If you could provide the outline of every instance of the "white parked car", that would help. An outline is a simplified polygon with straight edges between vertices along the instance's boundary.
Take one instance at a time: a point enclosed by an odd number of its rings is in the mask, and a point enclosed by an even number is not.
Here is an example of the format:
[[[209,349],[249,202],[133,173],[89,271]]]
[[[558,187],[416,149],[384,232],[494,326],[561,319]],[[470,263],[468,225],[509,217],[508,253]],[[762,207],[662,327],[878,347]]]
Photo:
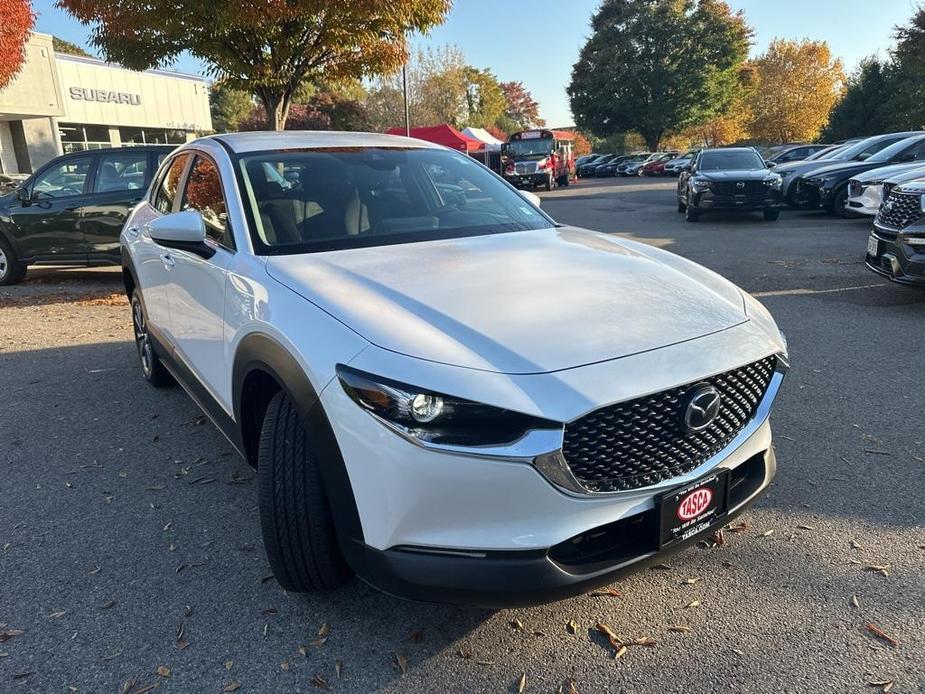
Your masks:
[[[850,210],[865,215],[876,216],[884,199],[883,192],[884,182],[909,173],[913,173],[911,180],[925,175],[925,164],[920,161],[910,163],[896,164],[866,171],[851,178],[848,184],[848,191],[847,206]]]
[[[375,134],[287,132],[219,135],[190,142],[168,156],[122,233],[124,271],[143,376],[156,387],[178,380],[240,453],[257,468],[260,514],[267,556],[280,586],[297,592],[335,587],[353,573],[390,594],[411,598],[497,606],[541,602],[589,590],[721,527],[756,499],[774,478],[776,466],[768,417],[787,365],[786,343],[765,307],[732,284],[689,260],[637,242],[557,224],[526,197],[470,157],[420,141]]]

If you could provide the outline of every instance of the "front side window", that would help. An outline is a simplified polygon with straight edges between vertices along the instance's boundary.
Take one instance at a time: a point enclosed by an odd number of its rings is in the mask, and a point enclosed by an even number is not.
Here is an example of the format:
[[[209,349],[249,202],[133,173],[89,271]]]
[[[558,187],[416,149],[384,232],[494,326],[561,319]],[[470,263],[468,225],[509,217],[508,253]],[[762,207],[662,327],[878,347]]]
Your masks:
[[[754,151],[733,151],[715,151],[702,153],[698,165],[698,169],[706,171],[713,170],[746,170],[764,168],[764,163],[760,156]]]
[[[32,187],[32,197],[37,198],[60,198],[84,195],[86,182],[90,169],[91,158],[87,156],[82,156],[77,158],[66,160],[52,166],[37,176]]]
[[[163,214],[167,214],[173,211],[173,204],[180,184],[180,180],[190,156],[189,154],[181,154],[173,159],[167,171],[162,177],[158,185],[153,205],[157,210]]]
[[[552,221],[478,162],[464,155],[440,149],[396,148],[334,148],[326,149],[277,151],[243,155],[237,159],[254,246],[258,254],[291,254],[506,232],[553,227]]]
[[[92,193],[102,193],[122,191],[140,190],[144,188],[148,162],[148,154],[144,152],[133,152],[129,150],[125,152],[105,154],[99,157],[98,168],[92,189]]]
[[[202,156],[197,156],[188,175],[181,206],[182,210],[196,210],[200,213],[205,223],[207,235],[217,242],[228,247],[234,247],[228,230],[226,205],[222,189],[220,175],[216,166],[211,160]]]

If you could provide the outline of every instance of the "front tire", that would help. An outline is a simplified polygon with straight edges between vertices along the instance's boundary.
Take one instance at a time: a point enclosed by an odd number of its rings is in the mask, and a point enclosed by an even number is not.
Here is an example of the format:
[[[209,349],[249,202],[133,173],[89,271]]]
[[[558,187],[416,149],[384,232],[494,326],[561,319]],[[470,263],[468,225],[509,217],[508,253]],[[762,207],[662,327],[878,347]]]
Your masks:
[[[843,186],[837,190],[833,200],[831,209],[829,211],[842,218],[851,218],[855,216],[848,207],[847,202],[848,195],[847,186]]]
[[[27,268],[25,264],[21,263],[10,245],[2,235],[0,235],[0,286],[6,286],[16,284],[22,281],[26,274]]]
[[[132,317],[136,346],[144,378],[155,387],[165,387],[173,384],[174,380],[161,361],[154,348],[153,342],[150,335],[146,312],[137,288],[132,294],[131,301]]]
[[[553,178],[551,174],[547,177],[545,184],[545,189],[546,191],[550,191],[552,189],[553,185]]]
[[[685,199],[684,208],[685,217],[686,221],[691,222],[697,222],[699,219],[699,211],[694,208],[690,203],[689,199]]]
[[[336,588],[346,581],[351,573],[338,548],[334,524],[321,478],[318,448],[309,438],[304,420],[286,393],[280,391],[271,400],[263,422],[258,453],[258,493],[261,525],[266,554],[276,580],[285,590],[295,592],[313,592]]]

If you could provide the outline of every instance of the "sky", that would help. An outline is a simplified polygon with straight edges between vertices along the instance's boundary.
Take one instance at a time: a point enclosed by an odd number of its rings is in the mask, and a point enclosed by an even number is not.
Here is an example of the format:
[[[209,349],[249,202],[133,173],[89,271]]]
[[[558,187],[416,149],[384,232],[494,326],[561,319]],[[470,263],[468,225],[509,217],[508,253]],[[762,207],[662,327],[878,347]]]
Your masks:
[[[570,77],[571,67],[588,36],[591,16],[600,0],[456,0],[446,23],[431,30],[430,35],[414,38],[416,44],[438,46],[449,43],[458,46],[473,66],[491,69],[501,81],[521,81],[539,103],[541,115],[552,128],[573,124],[565,89]],[[850,72],[862,58],[871,55],[885,56],[890,45],[893,25],[906,22],[914,10],[916,0],[790,0],[726,0],[734,10],[742,10],[755,32],[752,54],[760,54],[773,38],[826,40],[835,56],[840,58]],[[88,42],[89,31],[66,13],[55,8],[53,0],[35,0],[33,4],[38,16],[35,30],[56,35],[96,53]],[[182,72],[202,74],[202,63],[189,56],[182,56],[173,67]]]

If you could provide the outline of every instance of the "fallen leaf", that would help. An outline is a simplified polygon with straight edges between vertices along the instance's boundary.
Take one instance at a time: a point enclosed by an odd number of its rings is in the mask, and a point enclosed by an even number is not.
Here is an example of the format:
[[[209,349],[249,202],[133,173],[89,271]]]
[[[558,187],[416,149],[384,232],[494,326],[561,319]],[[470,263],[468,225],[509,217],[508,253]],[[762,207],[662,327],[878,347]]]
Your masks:
[[[657,643],[655,640],[648,636],[640,636],[633,640],[629,645],[640,646],[654,647]]]
[[[850,602],[852,606],[859,609],[860,607],[859,601],[857,595],[852,595]]]
[[[579,694],[576,683],[573,678],[569,678],[566,683],[567,687],[566,692],[568,694]]]
[[[223,692],[233,692],[240,688],[241,684],[237,681],[233,681],[223,687]]]
[[[35,671],[23,671],[25,672],[20,672],[13,675],[13,679],[16,681],[23,681],[33,675]]]
[[[330,688],[324,677],[319,674],[315,674],[311,680],[311,684],[315,687],[320,689],[329,690]]]
[[[701,606],[701,602],[698,600],[694,600],[686,605],[685,608],[697,608]]]
[[[307,657],[307,649],[305,645],[300,645],[298,648],[298,652],[303,656]]]
[[[337,678],[340,679],[342,675],[343,667],[343,662],[340,660],[335,660],[335,670]]]
[[[739,523],[733,526],[727,526],[727,529],[731,532],[738,533],[745,532],[748,528],[747,522],[743,520]]]
[[[516,684],[518,694],[522,694],[524,692],[526,685],[526,675],[524,671],[517,681],[517,686]]]
[[[798,525],[797,528],[803,530],[810,531],[814,531],[815,529],[814,527],[807,525]]]
[[[225,669],[229,671],[232,669],[233,665],[233,660],[227,660],[224,664]]]
[[[114,600],[110,600],[105,603],[101,605],[100,609],[109,609],[113,607],[116,603],[116,601]]]
[[[88,575],[93,575],[98,574],[101,569],[101,567],[97,566],[94,569],[88,572]]]
[[[516,630],[525,631],[524,624],[519,618],[515,618],[510,621],[510,626]]]
[[[862,549],[862,545],[855,540],[853,538],[850,543],[853,549]]]
[[[289,671],[290,667],[289,661],[285,661],[281,663],[281,669],[284,671]]]
[[[627,649],[626,645],[620,644],[614,654],[614,659],[618,659],[623,657],[626,653],[628,649]]]
[[[327,637],[330,631],[330,628],[327,622],[324,622],[319,628],[317,634],[318,638],[323,638]]]
[[[761,537],[766,537],[770,536],[775,532],[774,529],[770,529],[760,534]]]
[[[17,629],[5,629],[0,632],[0,643],[5,642],[15,637],[24,634],[23,630]]]
[[[395,657],[396,663],[401,674],[404,675],[407,670],[408,661],[406,657],[399,652],[395,652]]]
[[[468,660],[472,658],[472,653],[468,650],[458,649],[457,654],[460,658]]]
[[[67,612],[64,610],[59,611],[53,612],[49,614],[49,618],[60,618],[64,616]]]
[[[894,680],[882,680],[878,681],[872,681],[868,682],[869,686],[881,688],[882,692],[888,692],[892,691],[894,684]]]
[[[598,622],[595,626],[596,630],[605,635],[609,639],[611,643],[615,645],[620,642],[620,640],[616,633],[607,625],[603,623]]]
[[[156,671],[159,676],[167,678],[171,676],[171,669],[168,667],[162,665],[158,666]]]
[[[681,585],[692,585],[697,583],[702,579],[698,578],[687,578],[681,582]]]
[[[897,648],[900,645],[899,642],[887,634],[880,628],[876,625],[872,623],[867,623],[865,626],[869,631],[882,640]]]
[[[603,597],[622,598],[622,593],[615,589],[612,588],[604,590],[590,593],[591,596],[599,597]]]
[[[885,564],[883,565],[865,565],[864,570],[878,573],[885,577],[889,577],[889,572],[890,564]]]
[[[579,629],[579,624],[572,618],[567,624],[567,629],[569,633],[573,634],[577,634]]]
[[[672,632],[681,633],[685,634],[691,632],[691,627],[684,625],[677,625],[668,627],[668,631]]]

